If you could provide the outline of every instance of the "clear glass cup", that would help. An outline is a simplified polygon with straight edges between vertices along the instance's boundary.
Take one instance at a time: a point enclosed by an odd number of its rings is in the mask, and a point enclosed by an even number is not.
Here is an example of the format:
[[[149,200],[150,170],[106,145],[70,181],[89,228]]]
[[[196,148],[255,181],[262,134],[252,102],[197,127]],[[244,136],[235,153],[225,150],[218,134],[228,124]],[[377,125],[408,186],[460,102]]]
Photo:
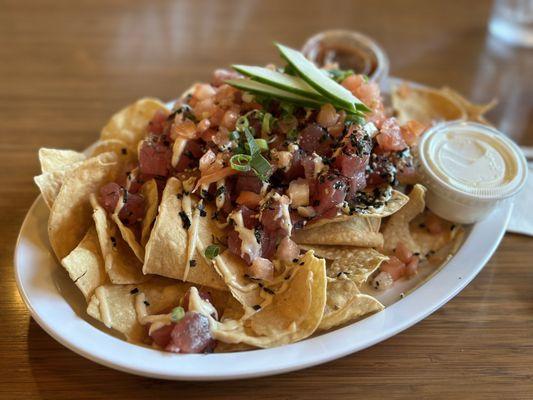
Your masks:
[[[489,24],[489,30],[492,35],[504,41],[513,45],[529,47],[533,47],[533,0],[495,0],[491,18]]]
[[[355,31],[343,30],[331,30],[321,32],[316,34],[307,40],[301,50],[304,55],[316,64],[321,67],[327,64],[338,63],[340,69],[352,69],[357,73],[364,74],[368,76],[370,80],[375,82],[381,85],[387,78],[389,73],[389,61],[385,52],[374,40],[363,34]]]

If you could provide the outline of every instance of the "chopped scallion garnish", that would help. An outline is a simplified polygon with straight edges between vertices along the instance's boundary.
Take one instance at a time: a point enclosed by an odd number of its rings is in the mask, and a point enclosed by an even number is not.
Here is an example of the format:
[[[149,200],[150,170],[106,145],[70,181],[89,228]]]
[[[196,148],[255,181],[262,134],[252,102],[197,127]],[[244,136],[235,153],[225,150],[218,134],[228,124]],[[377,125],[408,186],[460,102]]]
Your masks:
[[[230,159],[230,164],[232,169],[239,171],[245,172],[250,171],[251,168],[250,163],[252,156],[245,154],[234,154]]]
[[[177,322],[179,321],[185,316],[185,312],[184,308],[179,306],[174,308],[171,313],[171,318],[173,322]]]
[[[262,134],[270,134],[272,129],[272,124],[274,120],[273,116],[269,113],[265,113],[262,120],[261,131]]]
[[[206,248],[204,253],[207,259],[211,260],[215,258],[219,255],[220,249],[221,248],[217,245],[211,244],[213,245],[210,245]]]
[[[252,157],[250,164],[251,167],[258,177],[263,181],[267,181],[270,176],[272,172],[272,167],[268,161],[259,153],[255,153]]]

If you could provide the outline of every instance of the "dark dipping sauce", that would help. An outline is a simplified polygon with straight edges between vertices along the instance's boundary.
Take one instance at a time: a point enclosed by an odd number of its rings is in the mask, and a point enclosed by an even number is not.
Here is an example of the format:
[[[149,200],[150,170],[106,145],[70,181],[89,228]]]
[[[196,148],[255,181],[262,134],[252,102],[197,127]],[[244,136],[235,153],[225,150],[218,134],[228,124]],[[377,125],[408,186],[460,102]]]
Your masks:
[[[338,63],[339,69],[346,70],[352,69],[356,74],[363,74],[371,77],[377,69],[377,60],[375,56],[372,52],[357,48],[353,46],[344,44],[328,44],[323,42],[319,42],[316,49],[313,52],[315,53],[314,62],[320,66],[333,63]]]

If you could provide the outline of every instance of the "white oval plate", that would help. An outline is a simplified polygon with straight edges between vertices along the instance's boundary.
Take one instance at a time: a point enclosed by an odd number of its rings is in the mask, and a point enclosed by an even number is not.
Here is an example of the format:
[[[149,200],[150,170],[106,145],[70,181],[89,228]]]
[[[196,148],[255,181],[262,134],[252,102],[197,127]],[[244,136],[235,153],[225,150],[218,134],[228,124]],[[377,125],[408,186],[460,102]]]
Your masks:
[[[86,301],[56,259],[50,247],[47,234],[48,209],[40,196],[30,208],[21,228],[15,251],[15,275],[19,291],[32,316],[45,331],[64,346],[85,357],[100,364],[126,372],[149,377],[177,380],[228,380],[272,375],[305,368],[330,361],[361,350],[380,342],[410,327],[441,307],[463,289],[479,272],[495,251],[505,232],[513,208],[510,200],[503,202],[487,218],[468,229],[463,244],[455,256],[435,273],[435,269],[422,267],[418,275],[407,281],[399,281],[392,288],[377,296],[387,307],[383,311],[342,328],[289,345],[276,348],[235,353],[200,355],[178,355],[128,343],[102,324],[86,315]],[[392,86],[404,81],[396,78],[390,78],[382,89],[387,94]],[[400,293],[410,293],[400,300]],[[411,85],[424,86],[410,81]]]
[[[276,348],[235,353],[200,355],[180,355],[162,352],[154,349],[131,344],[115,336],[101,324],[91,319],[85,312],[85,301],[56,259],[48,244],[47,227],[48,210],[40,196],[31,207],[22,225],[15,251],[15,274],[19,291],[31,314],[41,327],[55,339],[78,354],[103,365],[130,373],[151,377],[178,380],[223,380],[266,376],[301,369],[329,361],[366,348],[390,337],[406,329],[435,311],[452,298],[476,276],[496,249],[505,231],[512,209],[512,202],[505,202],[483,221],[476,224],[470,229],[458,253],[432,277],[404,298],[393,303],[381,312],[342,328],[293,344]],[[398,298],[400,291],[410,290],[403,283],[402,287],[394,287],[389,298]],[[412,279],[411,286],[420,283]]]

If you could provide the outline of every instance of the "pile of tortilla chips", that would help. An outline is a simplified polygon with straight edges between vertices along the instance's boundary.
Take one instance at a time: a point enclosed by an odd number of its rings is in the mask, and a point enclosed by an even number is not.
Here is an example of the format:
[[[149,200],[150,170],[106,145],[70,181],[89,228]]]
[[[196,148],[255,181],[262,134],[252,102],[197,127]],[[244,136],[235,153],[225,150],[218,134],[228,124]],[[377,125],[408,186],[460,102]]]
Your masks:
[[[39,156],[42,172],[35,180],[50,211],[48,226],[50,244],[57,257],[87,301],[88,314],[124,335],[130,342],[147,343],[147,326],[142,325],[135,306],[136,293],[144,293],[149,314],[165,313],[175,307],[191,285],[209,291],[221,318],[213,333],[219,343],[217,351],[233,351],[258,347],[271,347],[302,340],[316,332],[330,329],[383,309],[383,305],[370,294],[368,282],[401,240],[422,256],[434,254],[459,237],[459,226],[434,236],[419,227],[418,219],[425,213],[425,188],[416,184],[407,195],[396,191],[381,212],[323,220],[294,234],[294,239],[306,253],[296,261],[283,266],[277,278],[267,286],[250,279],[246,273],[247,265],[227,250],[212,260],[205,257],[205,249],[225,235],[210,218],[213,210],[183,189],[192,184],[172,177],[168,180],[160,198],[155,181],[146,181],[141,190],[146,206],[141,232],[135,232],[121,223],[117,211],[110,217],[97,201],[98,188],[124,174],[126,165],[138,160],[138,142],[146,136],[148,122],[158,110],[166,109],[164,103],[145,97],[115,114],[103,129],[99,140],[84,154],[68,150],[40,149]],[[481,118],[489,106],[477,108],[449,89],[436,90],[401,87],[393,92],[392,100],[400,122],[415,118],[427,124],[436,119]],[[190,222],[189,230],[184,228],[181,216],[184,212]],[[199,218],[200,213],[207,213],[207,218]]]

